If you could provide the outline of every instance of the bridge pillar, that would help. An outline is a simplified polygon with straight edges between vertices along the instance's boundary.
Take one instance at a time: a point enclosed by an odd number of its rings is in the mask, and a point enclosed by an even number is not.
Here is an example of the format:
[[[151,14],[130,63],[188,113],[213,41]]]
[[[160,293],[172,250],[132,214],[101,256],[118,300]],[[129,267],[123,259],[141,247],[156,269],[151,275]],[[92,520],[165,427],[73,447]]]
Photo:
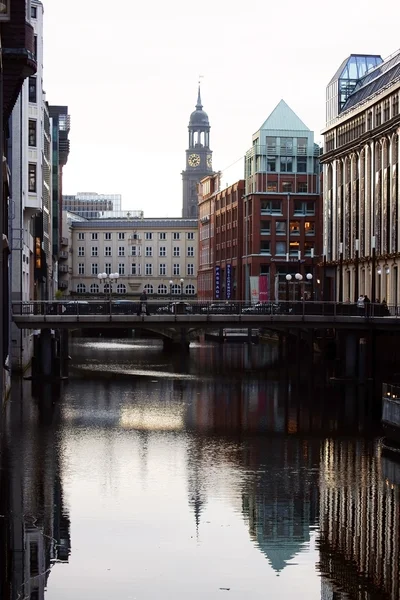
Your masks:
[[[60,329],[59,350],[60,372],[61,378],[67,378],[69,374],[69,333],[68,329]]]
[[[47,379],[55,378],[59,377],[59,361],[57,355],[57,345],[55,337],[52,333],[52,329],[45,328],[40,331],[40,334],[34,336],[34,355],[32,361],[32,380],[36,380],[43,381]]]
[[[42,329],[39,338],[39,362],[38,366],[41,374],[45,378],[50,378],[53,373],[53,360],[55,355],[54,350],[54,339],[52,336],[50,329]]]
[[[353,332],[349,332],[345,334],[345,373],[346,377],[352,378],[356,377],[357,369],[357,357],[358,351],[357,334]]]
[[[181,328],[179,332],[172,338],[163,338],[163,346],[164,350],[169,351],[179,350],[179,351],[183,350],[188,351],[190,342],[188,335],[185,328]]]
[[[366,381],[367,375],[367,338],[361,337],[359,340],[359,344],[358,367],[358,376],[361,383]]]

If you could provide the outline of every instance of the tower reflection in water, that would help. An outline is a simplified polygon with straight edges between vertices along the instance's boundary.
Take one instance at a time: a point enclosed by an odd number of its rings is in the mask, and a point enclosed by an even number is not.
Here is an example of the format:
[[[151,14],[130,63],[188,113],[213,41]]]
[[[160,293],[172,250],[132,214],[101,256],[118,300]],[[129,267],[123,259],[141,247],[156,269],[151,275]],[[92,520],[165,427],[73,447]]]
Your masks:
[[[50,387],[40,390],[40,402],[34,404],[30,398],[30,392],[27,388],[22,399],[22,386],[29,387],[26,381],[20,388],[15,384],[12,397],[7,406],[7,428],[2,442],[1,465],[1,554],[1,597],[15,599],[26,598],[37,600],[43,599],[52,564],[56,562],[68,562],[70,551],[70,524],[69,517],[63,502],[60,467],[57,439],[58,420],[57,405],[53,403],[54,392]]]

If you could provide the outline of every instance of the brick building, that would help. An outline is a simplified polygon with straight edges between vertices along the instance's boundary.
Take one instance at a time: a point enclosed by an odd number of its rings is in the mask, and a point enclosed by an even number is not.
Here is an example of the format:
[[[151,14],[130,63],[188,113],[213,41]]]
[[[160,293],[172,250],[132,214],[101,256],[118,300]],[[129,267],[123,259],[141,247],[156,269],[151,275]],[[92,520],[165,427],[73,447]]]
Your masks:
[[[243,222],[243,257],[242,286],[244,299],[250,299],[250,277],[267,276],[269,299],[285,299],[287,291],[286,275],[300,273],[303,277],[302,284],[290,287],[290,296],[295,297],[294,289],[302,294],[306,290],[310,297],[321,298],[321,291],[316,265],[322,254],[322,212],[320,191],[319,148],[314,142],[314,134],[282,99],[262,126],[253,136],[253,143],[245,158],[245,196]],[[309,272],[314,276],[307,284],[306,276]]]

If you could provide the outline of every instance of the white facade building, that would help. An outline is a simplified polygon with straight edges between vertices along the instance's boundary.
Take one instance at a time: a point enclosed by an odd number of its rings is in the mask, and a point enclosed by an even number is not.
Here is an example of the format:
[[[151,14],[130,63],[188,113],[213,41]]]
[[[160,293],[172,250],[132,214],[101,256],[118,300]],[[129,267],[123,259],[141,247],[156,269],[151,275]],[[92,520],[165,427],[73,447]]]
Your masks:
[[[360,294],[366,294],[372,302],[385,300],[387,304],[398,305],[400,297],[400,227],[399,223],[400,207],[400,180],[399,176],[400,146],[400,50],[386,60],[376,55],[352,55],[344,61],[327,87],[327,99],[326,128],[324,132],[324,153],[321,160],[324,166],[324,254],[326,259],[330,299],[355,301]]]
[[[34,29],[37,61],[37,74],[25,81],[12,113],[10,124],[10,157],[12,200],[13,209],[10,213],[11,254],[11,281],[13,301],[26,301],[34,299],[48,298],[48,282],[52,280],[51,225],[51,153],[50,122],[43,89],[43,4],[37,0],[31,0],[30,7],[31,23]],[[24,370],[31,360],[33,341],[29,330],[20,330],[12,324],[12,365],[16,369]]]
[[[69,293],[89,294],[94,295],[108,293],[110,283],[98,281],[98,273],[118,273],[118,280],[112,287],[112,293],[137,296],[144,290],[149,295],[157,296],[178,295],[193,296],[197,294],[198,238],[198,223],[196,219],[144,219],[75,220],[69,219],[70,250],[69,269],[71,271]]]

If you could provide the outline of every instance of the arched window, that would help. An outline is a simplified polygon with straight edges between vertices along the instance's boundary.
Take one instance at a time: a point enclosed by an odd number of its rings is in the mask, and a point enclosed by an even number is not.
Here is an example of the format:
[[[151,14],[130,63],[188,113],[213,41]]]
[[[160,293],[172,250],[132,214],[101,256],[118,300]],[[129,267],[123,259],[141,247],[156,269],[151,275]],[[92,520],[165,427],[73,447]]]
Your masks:
[[[97,294],[99,293],[99,285],[95,283],[90,285],[90,293]]]
[[[164,284],[160,284],[158,287],[158,294],[161,295],[166,295],[168,293],[168,289],[166,285]]]
[[[104,285],[104,293],[108,293],[113,292],[112,287],[112,285],[107,283],[105,284]]]
[[[178,284],[173,284],[171,287],[171,293],[175,295],[179,295],[181,292],[181,286]]]
[[[118,294],[126,294],[126,285],[121,283],[117,285],[117,290],[116,290]]]
[[[86,288],[85,284],[81,283],[77,285],[77,290],[76,288],[77,293],[84,293],[86,292]]]
[[[187,295],[195,295],[195,286],[192,284],[188,284],[187,286],[186,284],[185,293]]]
[[[143,291],[144,291],[148,294],[153,294],[154,292],[154,290],[153,285],[149,284],[146,284],[144,287]]]

